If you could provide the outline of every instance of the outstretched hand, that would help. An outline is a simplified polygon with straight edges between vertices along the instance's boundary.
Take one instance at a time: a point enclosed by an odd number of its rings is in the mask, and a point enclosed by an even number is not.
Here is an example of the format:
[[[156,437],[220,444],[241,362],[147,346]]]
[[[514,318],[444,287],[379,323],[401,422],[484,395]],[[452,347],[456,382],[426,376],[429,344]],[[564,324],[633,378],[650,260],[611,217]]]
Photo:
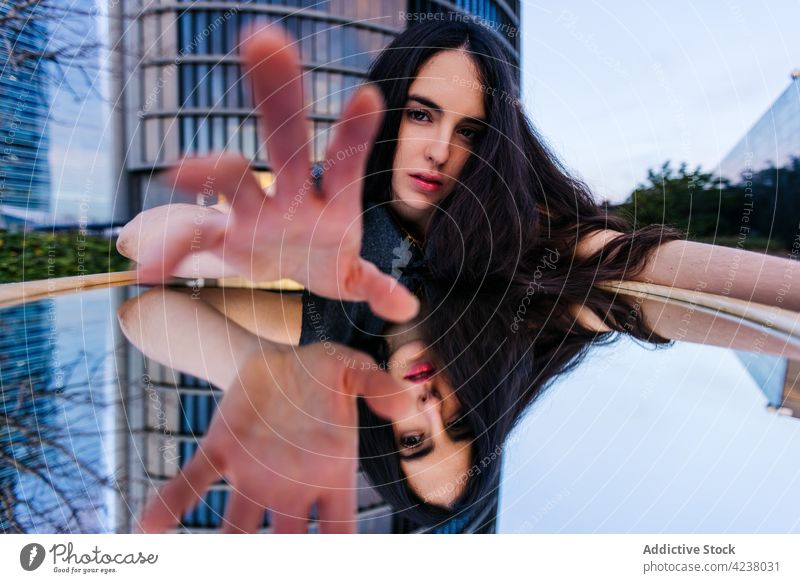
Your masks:
[[[308,154],[308,130],[303,107],[301,73],[296,46],[276,25],[247,39],[242,50],[245,71],[252,83],[274,179],[274,194],[267,196],[252,171],[248,160],[238,154],[224,153],[202,158],[185,159],[166,175],[171,186],[193,193],[212,191],[224,195],[231,203],[231,213],[207,213],[197,220],[175,225],[165,234],[163,245],[140,259],[139,276],[143,282],[161,282],[171,275],[184,258],[199,251],[208,251],[219,257],[233,274],[255,281],[291,278],[318,295],[352,301],[367,301],[375,314],[391,321],[407,321],[416,315],[419,305],[417,299],[397,281],[360,257],[362,230],[362,187],[367,157],[381,120],[382,100],[376,87],[362,86],[350,100],[335,130],[326,155],[325,169],[320,188],[315,186]]]
[[[362,353],[337,345],[333,356],[320,343],[265,356],[258,352],[242,368],[238,379],[226,392],[207,432],[196,452],[179,475],[165,484],[146,506],[139,523],[143,532],[162,532],[175,526],[182,515],[200,499],[212,484],[224,476],[231,488],[222,532],[256,532],[262,525],[264,509],[271,509],[273,533],[305,533],[310,507],[316,503],[320,532],[354,532],[356,507],[356,474],[358,463],[358,426],[356,396],[363,395],[372,409],[386,419],[397,418],[405,411],[410,395],[388,374],[377,369],[373,360]]]

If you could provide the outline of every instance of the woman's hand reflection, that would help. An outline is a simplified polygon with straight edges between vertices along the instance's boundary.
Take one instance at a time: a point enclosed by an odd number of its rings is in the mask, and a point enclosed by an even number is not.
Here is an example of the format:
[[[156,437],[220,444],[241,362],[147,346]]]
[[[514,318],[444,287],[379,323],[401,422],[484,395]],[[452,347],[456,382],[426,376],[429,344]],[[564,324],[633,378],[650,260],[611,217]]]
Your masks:
[[[231,492],[224,519],[223,532],[256,532],[262,525],[264,508],[271,510],[273,533],[305,533],[310,506],[316,503],[320,532],[353,533],[356,508],[356,481],[358,461],[358,427],[356,396],[363,395],[372,409],[387,419],[406,409],[404,388],[386,373],[379,370],[368,356],[342,346],[317,344],[296,349],[270,347],[269,353],[252,355],[241,368],[237,379],[227,391],[199,448],[180,474],[165,484],[146,506],[141,517],[140,529],[145,532],[162,532],[175,526],[182,515],[200,499],[211,485],[223,476],[231,486]]]

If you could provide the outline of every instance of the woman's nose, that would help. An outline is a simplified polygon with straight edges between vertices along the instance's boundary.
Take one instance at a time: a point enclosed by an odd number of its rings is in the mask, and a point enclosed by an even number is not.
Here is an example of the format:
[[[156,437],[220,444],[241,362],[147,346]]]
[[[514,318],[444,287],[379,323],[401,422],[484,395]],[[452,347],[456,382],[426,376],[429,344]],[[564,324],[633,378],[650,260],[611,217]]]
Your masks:
[[[437,166],[441,166],[447,161],[449,154],[449,142],[442,140],[433,139],[429,141],[426,147],[426,158],[433,164]]]
[[[432,406],[440,400],[440,396],[437,389],[429,383],[425,383],[420,386],[420,393],[418,397],[418,410],[422,411],[428,407]]]

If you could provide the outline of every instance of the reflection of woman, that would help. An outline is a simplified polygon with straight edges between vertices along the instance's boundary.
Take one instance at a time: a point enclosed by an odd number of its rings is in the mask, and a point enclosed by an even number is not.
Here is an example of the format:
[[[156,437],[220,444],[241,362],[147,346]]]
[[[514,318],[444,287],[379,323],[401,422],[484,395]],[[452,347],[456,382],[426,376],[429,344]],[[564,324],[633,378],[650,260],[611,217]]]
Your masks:
[[[663,227],[631,230],[624,220],[606,215],[583,184],[568,175],[538,137],[520,109],[515,75],[503,46],[490,30],[461,20],[417,25],[401,35],[376,60],[369,77],[382,92],[386,111],[367,163],[365,180],[364,255],[386,273],[394,273],[403,240],[412,241],[412,264],[423,254],[426,268],[413,270],[422,280],[412,278],[405,260],[399,267],[402,283],[416,284],[430,309],[416,332],[439,364],[437,377],[447,388],[436,393],[424,388],[429,379],[414,386],[437,413],[425,418],[426,428],[408,432],[395,422],[392,433],[363,408],[362,463],[384,497],[419,523],[432,524],[487,499],[499,476],[499,462],[469,471],[502,443],[519,417],[553,377],[575,365],[592,342],[608,339],[614,330],[658,344],[677,338],[746,347],[747,338],[726,324],[696,314],[684,325],[681,311],[648,300],[634,303],[593,287],[596,281],[634,279],[720,293],[771,303],[770,277],[787,267],[751,254],[733,257],[733,251],[681,241],[679,232]],[[302,298],[283,299],[276,311],[252,310],[254,294],[227,292],[223,303],[220,292],[205,290],[205,299],[233,320],[264,336],[295,345],[328,339],[365,347],[385,326],[361,304],[339,303],[305,292]],[[209,252],[185,259],[186,248],[168,247],[170,272],[193,276],[214,276],[221,268],[223,218],[220,214],[207,230]],[[179,208],[172,224],[163,219],[163,207],[142,214],[124,231],[120,246],[134,259],[144,256],[139,242],[181,221]],[[232,257],[231,241],[242,238],[236,259],[246,266],[283,242],[256,229],[230,230],[225,234],[226,262]],[[469,457],[455,444],[444,459],[412,455],[429,450],[433,439],[456,441],[446,429],[456,416],[470,431],[473,450]],[[246,165],[221,162],[218,189],[245,197]],[[197,190],[210,173],[207,163],[178,169],[177,185]],[[308,244],[304,285],[315,291],[315,248]],[[376,455],[394,442],[399,458]],[[732,282],[725,281],[734,259],[740,268]],[[233,216],[243,218],[244,205],[234,200]],[[317,221],[307,229],[329,228],[334,221]],[[253,279],[266,279],[267,271],[243,272]],[[332,183],[336,167],[322,178],[323,187]],[[456,484],[454,488],[432,488],[432,482]],[[297,212],[304,212],[310,201],[303,201]],[[263,296],[255,302],[265,304],[274,301]],[[354,297],[374,301],[377,294]],[[269,131],[269,108],[263,109]]]
[[[389,431],[391,442],[385,449],[375,450],[375,439],[366,445],[373,464],[387,463],[384,458],[396,456],[413,493],[446,516],[447,511],[464,492],[468,480],[450,485],[453,476],[463,475],[479,460],[472,444],[474,435],[464,410],[446,377],[440,373],[440,362],[420,337],[421,327],[413,324],[401,324],[389,329],[387,357],[373,366],[386,371],[413,396],[401,412],[396,408],[398,419],[390,425],[377,416],[373,417],[376,429]],[[261,339],[251,331],[258,327],[259,334],[275,337],[275,321],[250,319],[237,312],[230,320],[222,314],[223,307],[237,304],[242,299],[242,290],[202,290],[193,297],[188,291],[156,289],[126,302],[120,311],[119,320],[126,335],[143,353],[176,369],[204,378],[219,387],[229,387],[247,361],[261,349]],[[259,293],[258,308],[274,315],[283,309],[288,320],[298,320],[300,304],[294,301],[282,306],[276,295]],[[338,345],[328,344],[329,356],[340,350]],[[362,415],[369,409],[364,405]]]

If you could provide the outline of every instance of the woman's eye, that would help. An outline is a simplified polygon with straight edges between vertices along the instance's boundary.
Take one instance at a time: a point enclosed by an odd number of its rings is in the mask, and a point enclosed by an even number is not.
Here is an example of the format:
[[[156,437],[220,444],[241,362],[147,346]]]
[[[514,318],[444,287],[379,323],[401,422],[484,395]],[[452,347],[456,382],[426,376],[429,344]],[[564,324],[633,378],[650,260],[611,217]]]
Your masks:
[[[411,435],[407,436],[403,436],[400,441],[401,446],[404,448],[414,448],[418,446],[422,443],[423,439],[421,435]]]
[[[429,117],[426,111],[421,110],[409,109],[408,114],[409,118],[415,121],[428,121]]]
[[[460,130],[462,135],[469,141],[473,141],[477,139],[479,134],[477,130],[470,128],[464,128]]]
[[[454,430],[459,431],[469,429],[466,416],[459,416],[454,420],[447,424],[447,430]]]
[[[448,425],[449,428],[459,428],[465,426],[466,421],[464,417],[460,417],[453,421],[449,424]]]

